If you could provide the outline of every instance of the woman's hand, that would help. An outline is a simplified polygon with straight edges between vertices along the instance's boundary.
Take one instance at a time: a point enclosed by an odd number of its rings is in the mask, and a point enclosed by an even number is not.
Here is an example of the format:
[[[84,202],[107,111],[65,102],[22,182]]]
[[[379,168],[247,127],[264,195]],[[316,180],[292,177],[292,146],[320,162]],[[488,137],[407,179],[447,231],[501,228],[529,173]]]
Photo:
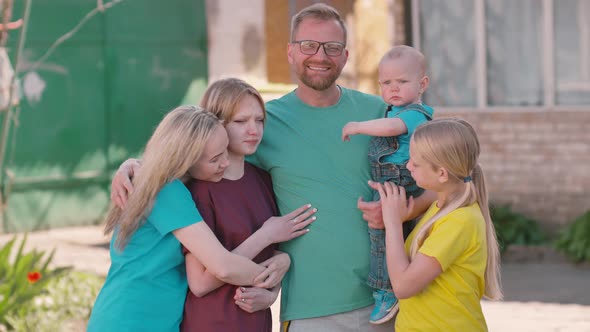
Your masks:
[[[255,286],[261,288],[271,288],[277,286],[281,281],[285,274],[288,270],[290,266],[291,260],[287,253],[278,252],[274,256],[265,261],[259,264],[267,268],[255,278],[254,283]]]
[[[269,308],[277,299],[279,287],[275,287],[274,289],[268,290],[264,288],[252,287],[238,287],[234,296],[235,304],[243,310],[249,313],[251,313]]]
[[[407,201],[404,187],[394,185],[388,181],[382,184],[375,182],[369,180],[369,184],[373,189],[378,190],[380,196],[383,218],[386,229],[387,228],[395,224],[401,224],[408,218],[410,211],[412,211],[414,205],[413,196]]]
[[[259,231],[264,232],[270,243],[275,243],[284,242],[295,238],[307,233],[309,231],[306,227],[317,219],[312,215],[316,213],[318,209],[312,208],[310,204],[307,204],[283,216],[277,217],[272,217],[267,220],[260,229]]]
[[[137,172],[141,167],[139,159],[128,159],[121,165],[115,174],[112,181],[111,186],[111,202],[120,208],[123,209],[126,203],[128,196],[134,189],[132,184],[131,179]]]

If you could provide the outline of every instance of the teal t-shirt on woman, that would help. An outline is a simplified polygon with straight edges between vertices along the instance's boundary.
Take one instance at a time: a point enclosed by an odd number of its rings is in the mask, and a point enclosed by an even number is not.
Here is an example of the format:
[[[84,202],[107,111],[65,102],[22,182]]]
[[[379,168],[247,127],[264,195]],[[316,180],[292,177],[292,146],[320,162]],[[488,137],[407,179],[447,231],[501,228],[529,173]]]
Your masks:
[[[146,221],[132,236],[123,251],[118,251],[114,246],[116,239],[116,231],[113,236],[110,247],[111,265],[105,283],[98,296],[92,311],[87,332],[146,331],[162,332],[173,331],[178,332],[182,318],[184,303],[188,287],[187,283],[184,258],[180,243],[171,232],[203,220],[196,207],[190,193],[181,181],[174,180],[163,187],[157,196],[152,210]]]

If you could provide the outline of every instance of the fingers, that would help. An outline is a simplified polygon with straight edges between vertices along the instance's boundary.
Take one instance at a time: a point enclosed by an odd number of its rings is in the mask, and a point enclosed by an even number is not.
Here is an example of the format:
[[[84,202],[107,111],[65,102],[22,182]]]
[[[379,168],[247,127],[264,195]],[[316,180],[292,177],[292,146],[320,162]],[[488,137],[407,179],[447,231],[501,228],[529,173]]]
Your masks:
[[[111,190],[110,198],[112,203],[114,204],[121,209],[125,208],[124,207],[123,201],[121,199],[116,193],[115,191]]]
[[[312,217],[306,219],[300,222],[295,219],[293,219],[294,227],[293,225],[293,230],[297,231],[302,229],[308,226],[318,218],[316,216],[312,216]]]
[[[397,187],[399,188],[399,195],[404,198],[406,197],[406,191],[404,187],[402,186]]]
[[[267,267],[271,264],[272,264],[274,260],[274,256],[258,264],[266,267]]]
[[[398,186],[390,182],[385,182],[382,184],[378,183],[375,185],[376,189],[380,192],[380,197],[383,199],[390,197],[395,198],[405,198],[405,188],[402,186]]]
[[[363,197],[359,197],[357,201],[357,208],[358,208],[362,210],[366,202],[364,201]]]
[[[298,208],[291,212],[283,216],[286,217],[288,219],[293,219],[298,216],[300,215],[311,207],[311,204],[307,204],[303,206]]]
[[[375,190],[379,190],[378,189],[381,185],[381,183],[374,181],[369,180],[368,183],[369,187]]]
[[[305,210],[305,212],[296,216],[292,219],[293,221],[293,223],[300,223],[300,222],[305,220],[317,212],[317,209],[315,208],[311,209],[309,209]]]
[[[389,194],[386,193],[387,191],[385,186],[379,183],[377,187],[377,192],[378,190],[381,199],[385,199],[387,198]]]
[[[123,181],[123,187],[125,188],[126,192],[130,194],[132,193],[134,189],[130,179],[129,178],[125,178]]]
[[[115,205],[121,209],[123,209],[126,203],[127,199],[127,195],[124,189],[120,190],[119,191],[119,187],[117,183],[118,183],[116,179],[114,179],[113,182],[111,189],[111,200]]]
[[[273,271],[271,269],[267,268],[264,268],[266,269],[258,275],[253,281],[254,284],[256,285],[263,282],[265,280],[266,280]]]
[[[291,239],[293,239],[308,233],[309,231],[310,233],[310,229],[305,229],[301,230],[292,232],[291,237]]]
[[[277,285],[280,281],[275,277],[275,272],[271,273],[267,279],[260,283],[257,283],[253,284],[257,287],[262,288],[271,288]]]

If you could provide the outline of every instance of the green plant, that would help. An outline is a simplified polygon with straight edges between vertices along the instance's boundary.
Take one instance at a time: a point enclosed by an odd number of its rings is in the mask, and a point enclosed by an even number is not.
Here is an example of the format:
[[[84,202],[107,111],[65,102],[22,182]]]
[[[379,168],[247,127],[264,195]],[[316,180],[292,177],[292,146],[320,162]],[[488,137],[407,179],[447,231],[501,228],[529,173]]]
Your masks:
[[[43,251],[33,250],[28,252],[24,252],[27,236],[26,233],[19,245],[16,253],[12,252],[17,240],[16,236],[2,247],[0,249],[0,325],[3,325],[10,329],[12,326],[5,318],[9,316],[17,316],[22,314],[26,310],[32,299],[46,292],[46,287],[50,281],[57,278],[70,269],[70,267],[50,268],[49,265],[54,255],[55,249],[48,255]]]
[[[511,245],[517,244],[520,245],[537,245],[541,244],[545,241],[546,237],[535,220],[528,218],[523,215],[512,210],[509,205],[504,205],[496,206],[492,205],[490,209],[491,217],[495,227],[501,252],[503,252]]]
[[[95,275],[77,271],[73,271],[57,279],[53,279],[48,285],[46,293],[38,297],[22,312],[17,316],[8,316],[7,319],[10,323],[14,331],[30,331],[43,332],[66,331],[85,331],[87,322],[95,299],[104,282],[104,278]]]
[[[555,244],[556,249],[564,253],[564,254],[575,262],[590,261],[590,210],[576,219],[565,229],[561,233]]]

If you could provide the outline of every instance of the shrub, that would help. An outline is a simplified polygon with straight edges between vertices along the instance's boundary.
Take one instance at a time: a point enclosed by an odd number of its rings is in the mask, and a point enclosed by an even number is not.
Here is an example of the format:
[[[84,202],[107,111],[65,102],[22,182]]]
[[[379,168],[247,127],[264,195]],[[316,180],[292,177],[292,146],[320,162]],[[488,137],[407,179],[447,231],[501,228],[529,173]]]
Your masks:
[[[565,229],[561,232],[559,237],[555,244],[556,249],[564,253],[569,258],[576,262],[590,261],[590,210],[576,219]]]
[[[0,249],[0,323],[9,329],[13,326],[5,319],[10,316],[18,316],[23,313],[34,298],[46,292],[46,288],[49,282],[59,277],[69,270],[69,267],[64,267],[52,269],[49,264],[53,258],[55,250],[47,255],[42,251],[33,250],[29,252],[24,252],[27,236],[25,235],[19,245],[16,253],[12,252],[17,240],[16,236],[2,247]]]
[[[521,214],[513,211],[509,205],[496,206],[492,205],[490,209],[491,217],[495,227],[501,252],[503,252],[511,245],[538,245],[544,243],[546,237],[535,220],[528,218]]]
[[[85,331],[87,322],[95,299],[105,279],[92,274],[76,271],[72,272],[51,281],[48,285],[46,293],[38,297],[17,316],[12,316],[6,317],[15,331],[28,331],[43,332],[66,331]]]

